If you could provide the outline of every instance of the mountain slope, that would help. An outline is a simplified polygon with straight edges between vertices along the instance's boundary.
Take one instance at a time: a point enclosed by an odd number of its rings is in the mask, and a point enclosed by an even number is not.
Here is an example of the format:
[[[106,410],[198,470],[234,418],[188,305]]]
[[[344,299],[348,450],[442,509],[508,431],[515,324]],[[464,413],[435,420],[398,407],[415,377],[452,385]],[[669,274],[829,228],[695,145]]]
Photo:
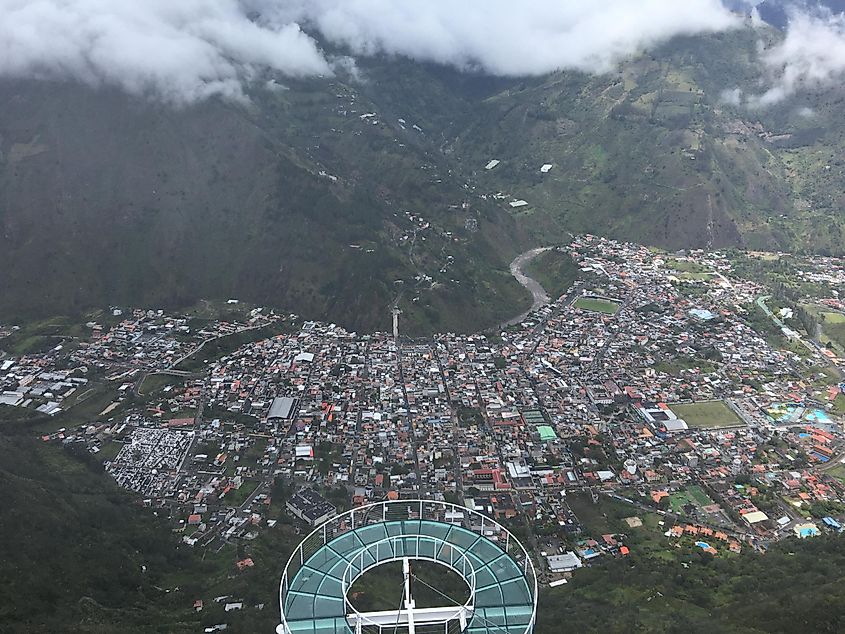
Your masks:
[[[132,498],[109,481],[99,465],[100,473],[56,447],[36,446],[37,440],[0,435],[0,504],[0,538],[2,542],[0,631],[9,632],[107,632],[126,628],[139,632],[168,631],[196,631],[186,610],[175,610],[165,592],[156,587],[163,575],[189,563],[188,554],[176,548],[167,526],[146,511],[132,505]]]
[[[617,72],[600,76],[566,73],[506,83],[462,76],[446,70],[418,65],[403,66],[400,79],[380,68],[374,71],[378,86],[397,91],[383,98],[399,102],[403,93],[430,87],[418,113],[431,119],[439,135],[433,144],[452,161],[479,195],[505,194],[501,206],[514,199],[530,203],[512,214],[538,242],[566,231],[592,231],[670,248],[738,246],[842,253],[841,208],[844,173],[835,155],[842,142],[841,91],[834,89],[808,93],[765,109],[751,109],[724,96],[737,87],[746,95],[760,91],[762,74],[758,41],[771,46],[782,37],[777,31],[742,29],[727,34],[680,38],[621,66]],[[494,170],[483,168],[492,159],[502,161]],[[554,166],[546,175],[539,168],[546,163]]]
[[[179,112],[115,93],[65,84],[0,83],[0,316],[11,317],[74,311],[107,303],[178,306],[203,298],[235,297],[365,329],[389,327],[390,306],[399,298],[406,333],[483,328],[520,312],[529,299],[508,273],[508,261],[523,248],[564,240],[568,232],[590,231],[671,248],[734,246],[843,253],[843,163],[838,159],[845,143],[839,90],[810,92],[767,109],[752,110],[724,95],[736,88],[748,95],[760,90],[762,75],[757,40],[773,45],[783,36],[777,31],[742,29],[726,34],[677,39],[598,77],[569,72],[529,79],[496,79],[391,57],[361,59],[362,80],[352,77],[298,81],[253,91],[249,105],[211,101]],[[502,162],[494,170],[483,169],[493,158]]]
[[[430,157],[397,141],[393,129],[361,119],[354,92],[341,84],[303,83],[295,89],[260,95],[263,101],[246,107],[210,102],[181,112],[134,101],[117,94],[68,85],[4,84],[0,90],[0,270],[0,311],[17,315],[81,309],[92,304],[116,303],[180,305],[204,297],[238,297],[316,316],[344,315],[350,327],[384,326],[389,321],[389,306],[398,294],[395,280],[404,280],[408,302],[416,292],[417,276],[438,275],[449,255],[462,284],[476,287],[478,321],[489,323],[520,307],[526,298],[506,273],[510,255],[516,251],[514,222],[499,210],[465,206],[465,194]],[[461,322],[461,310],[444,310],[454,292],[445,279],[422,299],[434,319],[459,329],[476,325]],[[420,223],[408,219],[407,210],[426,218],[428,234],[411,249],[409,236]]]

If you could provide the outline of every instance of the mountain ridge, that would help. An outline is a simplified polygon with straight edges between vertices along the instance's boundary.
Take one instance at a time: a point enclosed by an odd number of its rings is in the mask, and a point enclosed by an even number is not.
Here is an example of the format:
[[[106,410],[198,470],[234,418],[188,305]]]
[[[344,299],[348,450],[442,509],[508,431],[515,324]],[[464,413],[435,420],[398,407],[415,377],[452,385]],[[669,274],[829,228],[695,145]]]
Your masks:
[[[511,258],[530,247],[563,241],[570,232],[590,231],[673,249],[731,247],[836,253],[842,250],[843,165],[836,156],[844,141],[837,115],[842,96],[837,89],[812,92],[760,111],[726,101],[723,93],[737,86],[750,91],[760,82],[758,39],[774,45],[781,36],[777,31],[742,29],[724,34],[677,38],[600,76],[567,71],[537,78],[501,79],[393,57],[359,59],[359,75],[294,81],[253,92],[247,105],[215,100],[178,110],[125,96],[116,91],[62,83],[0,82],[0,268],[0,312],[5,318],[71,312],[105,304],[183,306],[202,298],[239,298],[359,329],[389,328],[390,308],[398,299],[409,334],[489,327],[523,311],[530,299],[507,271]],[[493,159],[501,161],[495,169],[483,169]]]

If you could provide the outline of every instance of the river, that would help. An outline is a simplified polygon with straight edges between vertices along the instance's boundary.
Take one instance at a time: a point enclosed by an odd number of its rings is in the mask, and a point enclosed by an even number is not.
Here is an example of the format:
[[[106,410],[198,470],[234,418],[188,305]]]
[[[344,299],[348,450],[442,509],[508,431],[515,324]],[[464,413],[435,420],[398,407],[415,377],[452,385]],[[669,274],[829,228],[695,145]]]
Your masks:
[[[549,304],[551,300],[546,291],[538,281],[526,274],[525,267],[538,256],[547,251],[552,247],[539,247],[521,254],[514,259],[510,266],[510,271],[516,280],[531,293],[533,301],[530,309],[511,319],[501,324],[499,328],[503,328],[521,323],[532,312],[540,308]]]

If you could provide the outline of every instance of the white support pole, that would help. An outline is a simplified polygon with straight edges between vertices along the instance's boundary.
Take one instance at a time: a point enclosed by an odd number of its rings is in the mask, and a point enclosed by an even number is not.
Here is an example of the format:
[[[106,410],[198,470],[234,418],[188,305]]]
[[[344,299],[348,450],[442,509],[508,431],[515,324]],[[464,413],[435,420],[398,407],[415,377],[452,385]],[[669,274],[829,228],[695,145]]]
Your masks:
[[[408,626],[408,634],[415,634],[414,614],[415,604],[411,595],[410,572],[410,561],[406,556],[403,560],[403,569],[405,581],[405,609],[407,610]]]

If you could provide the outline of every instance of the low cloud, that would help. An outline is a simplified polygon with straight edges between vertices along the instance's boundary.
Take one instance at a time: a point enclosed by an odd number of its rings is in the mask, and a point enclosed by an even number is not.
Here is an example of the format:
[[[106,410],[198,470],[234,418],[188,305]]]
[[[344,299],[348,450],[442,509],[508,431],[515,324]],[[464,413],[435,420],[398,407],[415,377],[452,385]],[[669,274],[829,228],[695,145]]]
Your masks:
[[[738,25],[738,21],[719,0],[594,0],[533,0],[527,3],[508,0],[422,0],[294,0],[272,3],[266,9],[282,19],[304,21],[333,43],[345,45],[356,55],[391,54],[502,76],[540,75],[563,69],[605,73],[621,60],[643,49],[679,35],[719,31]]]
[[[720,102],[731,106],[737,107],[741,105],[743,96],[743,91],[739,88],[729,89],[723,90],[720,96]]]
[[[841,83],[845,75],[845,15],[826,13],[819,16],[801,12],[792,12],[785,37],[782,41],[761,54],[761,58],[770,76],[768,82],[769,88],[761,94],[748,97],[748,104],[753,107],[766,107],[777,103],[801,91],[820,89]]]
[[[190,103],[214,95],[243,100],[243,83],[270,69],[291,77],[331,72],[329,65],[313,39],[292,23],[273,28],[257,23],[249,18],[242,3],[237,0],[0,0],[0,76],[45,79],[76,79],[92,85],[116,85],[130,93],[147,95],[178,104]]]
[[[356,77],[358,69],[352,58],[327,56],[303,28],[353,56],[396,55],[501,76],[539,75],[561,69],[604,73],[626,57],[678,35],[720,31],[741,23],[717,0],[534,0],[525,3],[508,0],[239,0],[0,0],[0,77],[79,80],[92,85],[115,85],[130,93],[184,105],[214,95],[243,100],[247,83],[261,86],[278,76],[296,77],[338,73]]]

